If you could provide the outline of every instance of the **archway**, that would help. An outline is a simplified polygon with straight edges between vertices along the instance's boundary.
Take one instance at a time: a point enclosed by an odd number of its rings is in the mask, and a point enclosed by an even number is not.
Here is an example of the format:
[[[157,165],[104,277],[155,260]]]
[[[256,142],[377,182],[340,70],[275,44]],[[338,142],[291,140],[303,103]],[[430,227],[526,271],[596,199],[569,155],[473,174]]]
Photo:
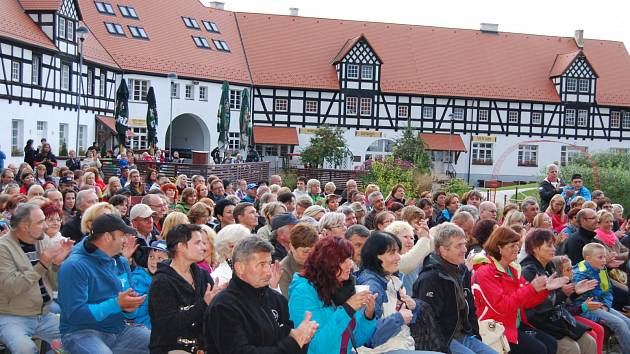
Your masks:
[[[187,155],[192,150],[209,151],[211,144],[211,137],[210,132],[205,122],[199,117],[193,114],[187,113],[175,117],[166,132],[165,140],[165,148],[172,147],[173,151],[180,151],[180,157],[182,154]],[[171,128],[172,130],[172,146],[171,143]]]

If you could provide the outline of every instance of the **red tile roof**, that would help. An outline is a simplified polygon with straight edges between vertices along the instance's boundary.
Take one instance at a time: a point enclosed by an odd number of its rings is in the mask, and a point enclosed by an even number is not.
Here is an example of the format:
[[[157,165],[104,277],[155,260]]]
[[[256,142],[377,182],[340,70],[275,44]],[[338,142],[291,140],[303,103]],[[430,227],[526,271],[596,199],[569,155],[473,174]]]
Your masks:
[[[253,133],[254,141],[256,144],[279,145],[299,145],[299,143],[296,128],[288,127],[277,127],[257,126],[253,126]]]
[[[15,0],[3,0],[0,9],[0,37],[2,37],[37,46],[50,49],[57,49],[52,42],[43,32],[39,27],[24,11],[20,4]]]
[[[389,93],[403,93],[425,95],[524,100],[547,102],[559,102],[559,98],[548,75],[558,54],[573,52],[577,49],[573,38],[509,33],[494,34],[473,30],[289,16],[246,13],[236,13],[255,84],[261,86],[279,86],[339,90],[338,79],[330,58],[335,58],[348,39],[364,34],[383,61],[380,90]],[[630,106],[630,57],[622,42],[586,39],[583,52],[599,74],[597,99],[600,104],[623,105]]]
[[[460,135],[441,134],[429,133],[420,133],[419,136],[426,144],[427,150],[436,151],[448,151],[465,152],[467,151]]]
[[[21,4],[25,11],[54,11],[58,10],[60,6],[61,0],[19,0],[20,4]]]
[[[117,134],[116,127],[115,128],[116,123],[114,117],[105,116],[101,115],[95,115],[96,119],[102,123],[109,129],[111,133],[116,134]],[[128,137],[134,137],[135,133],[130,129],[128,129],[126,133],[127,138]]]
[[[555,59],[554,63],[551,69],[549,76],[554,77],[562,75],[566,71],[576,58],[581,52],[580,49],[572,52],[563,54],[558,54]]]
[[[94,35],[124,71],[164,74],[175,72],[180,77],[247,83],[250,81],[233,12],[204,7],[198,0],[181,0],[156,3],[156,0],[126,0],[123,4],[134,7],[140,20],[122,17],[118,8],[114,6],[115,16],[99,14],[93,0],[79,0],[84,20]],[[150,40],[135,39],[131,36],[127,25],[143,26]],[[117,23],[123,26],[126,37],[112,35],[107,32],[104,21]],[[212,50],[197,48],[191,36],[204,36],[208,41]],[[231,53],[220,52],[215,49],[212,39],[220,39],[228,43]],[[181,16],[194,17],[200,26],[200,30],[186,28]],[[212,21],[219,27],[220,33],[210,33],[204,27],[202,20]]]

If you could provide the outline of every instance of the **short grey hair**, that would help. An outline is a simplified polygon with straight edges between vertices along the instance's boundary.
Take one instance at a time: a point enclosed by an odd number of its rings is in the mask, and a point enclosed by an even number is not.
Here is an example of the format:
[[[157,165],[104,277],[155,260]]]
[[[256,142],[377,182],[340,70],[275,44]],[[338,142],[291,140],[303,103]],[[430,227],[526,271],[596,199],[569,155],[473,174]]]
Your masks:
[[[241,240],[251,235],[251,231],[244,226],[240,224],[232,224],[226,226],[219,231],[216,238],[215,244],[215,248],[219,256],[219,261],[221,262],[227,259],[232,257],[230,245],[238,243]]]
[[[490,201],[484,201],[480,203],[479,207],[479,211],[485,210],[489,210],[493,207],[496,208],[496,204],[494,202]]]
[[[366,227],[360,224],[356,224],[349,227],[344,235],[346,239],[350,239],[353,235],[357,235],[363,238],[368,238],[370,235],[370,230]]]
[[[86,196],[89,194],[93,194],[96,195],[96,192],[91,188],[89,189],[85,189],[78,192],[76,196],[76,200],[75,202],[77,209],[78,209],[82,212],[86,211],[80,209]]]
[[[546,172],[549,173],[552,169],[559,170],[558,166],[557,165],[552,163],[552,164],[547,165],[546,168]]]
[[[524,199],[521,204],[521,210],[524,212],[528,210],[530,206],[537,205],[538,205],[537,201],[533,198],[532,197],[528,197]]]
[[[462,238],[466,239],[466,236],[462,228],[455,224],[451,222],[446,222],[432,228],[430,233],[433,239],[436,252],[438,252],[440,246],[447,246],[451,243],[454,238]]]
[[[479,218],[479,210],[475,207],[471,205],[463,205],[458,208],[453,217],[455,217],[459,214],[464,213],[464,212],[469,214],[473,218],[473,222],[476,222]]]
[[[339,212],[343,213],[346,216],[350,214],[354,214],[355,212],[351,207],[347,206],[342,206],[339,210]]]
[[[379,191],[375,191],[371,193],[370,194],[368,197],[368,201],[371,203],[374,201],[372,200],[378,196],[383,197],[383,194]]]
[[[252,255],[256,253],[273,253],[274,248],[270,242],[261,238],[257,236],[248,236],[240,240],[234,249],[232,257],[233,264],[240,262],[246,262],[250,257]]]
[[[591,213],[591,212],[596,215],[596,212],[593,210],[589,208],[583,208],[585,209],[581,209],[576,215],[576,220],[579,226],[580,225],[581,225],[582,220],[587,216],[587,214]]]
[[[345,214],[338,212],[330,212],[325,214],[320,220],[319,223],[319,232],[321,232],[325,229],[329,230],[336,226],[345,225]]]
[[[14,229],[24,222],[29,222],[30,220],[32,210],[39,209],[41,208],[38,205],[33,203],[21,203],[20,202],[13,213],[10,223],[11,227]]]

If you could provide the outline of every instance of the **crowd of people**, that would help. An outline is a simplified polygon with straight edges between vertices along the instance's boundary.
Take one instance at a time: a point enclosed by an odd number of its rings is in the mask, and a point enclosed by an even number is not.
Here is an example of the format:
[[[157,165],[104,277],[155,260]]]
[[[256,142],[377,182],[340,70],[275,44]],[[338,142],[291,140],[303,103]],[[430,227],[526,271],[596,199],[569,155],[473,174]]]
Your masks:
[[[375,184],[361,187],[352,179],[342,185],[298,176],[295,189],[288,188],[280,175],[272,175],[268,181],[225,180],[215,176],[181,175],[172,180],[157,170],[138,171],[132,153],[120,157],[117,175],[105,179],[97,152],[89,149],[87,157],[79,160],[73,150],[64,166],[60,167],[46,142],[20,165],[9,164],[0,174],[0,342],[12,353],[39,353],[35,338],[65,353],[423,353],[569,353],[602,354],[606,329],[615,336],[622,353],[630,353],[628,249],[630,242],[623,206],[614,203],[601,191],[588,191],[577,174],[566,185],[558,177],[558,166],[550,165],[539,189],[540,199],[528,198],[517,204],[498,205],[474,189],[462,195],[428,191],[410,199],[401,183],[384,192]]]

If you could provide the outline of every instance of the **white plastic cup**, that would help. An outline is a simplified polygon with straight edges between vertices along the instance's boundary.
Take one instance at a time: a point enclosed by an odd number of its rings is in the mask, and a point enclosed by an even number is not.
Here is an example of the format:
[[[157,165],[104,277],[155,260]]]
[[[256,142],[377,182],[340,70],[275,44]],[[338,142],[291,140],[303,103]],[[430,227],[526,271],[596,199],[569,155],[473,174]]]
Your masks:
[[[358,293],[365,291],[369,291],[369,285],[355,285],[355,292]]]

